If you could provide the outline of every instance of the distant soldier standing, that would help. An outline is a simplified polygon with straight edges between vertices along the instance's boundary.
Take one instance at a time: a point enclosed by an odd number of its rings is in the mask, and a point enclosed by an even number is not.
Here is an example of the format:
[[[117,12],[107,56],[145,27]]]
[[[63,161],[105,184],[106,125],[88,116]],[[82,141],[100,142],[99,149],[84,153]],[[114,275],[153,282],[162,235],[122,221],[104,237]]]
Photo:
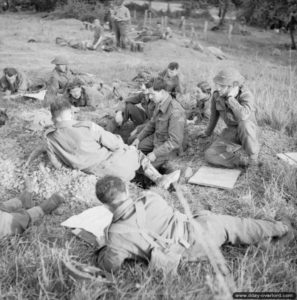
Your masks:
[[[255,116],[255,108],[254,97],[250,91],[243,85],[244,79],[242,75],[236,70],[232,68],[228,68],[219,72],[214,78],[214,82],[216,86],[216,90],[213,95],[211,102],[211,114],[209,124],[205,132],[199,137],[206,137],[211,135],[220,117],[221,117],[227,126],[215,142],[206,150],[205,157],[208,162],[215,165],[223,166],[228,168],[241,167],[246,167],[248,163],[236,156],[234,152],[242,146],[249,157],[249,164],[256,165],[258,160],[259,146],[257,134],[258,128]]]
[[[111,11],[111,17],[113,24],[113,29],[115,33],[117,47],[125,48],[127,47],[128,39],[128,33],[130,22],[131,16],[130,18],[130,13],[128,8],[124,6],[124,0],[115,0],[115,5]]]
[[[291,38],[291,49],[296,49],[296,45],[294,36],[297,24],[296,12],[295,12],[291,14],[290,17],[289,23],[287,25],[287,30],[289,30]]]

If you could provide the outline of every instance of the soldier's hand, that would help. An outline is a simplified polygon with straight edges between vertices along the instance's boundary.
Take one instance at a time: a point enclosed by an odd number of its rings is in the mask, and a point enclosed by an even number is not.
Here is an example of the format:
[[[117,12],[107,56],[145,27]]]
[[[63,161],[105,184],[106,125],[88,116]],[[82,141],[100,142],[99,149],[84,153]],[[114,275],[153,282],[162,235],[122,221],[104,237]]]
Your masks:
[[[152,152],[148,154],[147,157],[151,162],[154,162],[156,159],[156,155]]]
[[[200,133],[199,131],[196,137],[199,138],[205,138],[209,136],[204,132],[201,131]]]
[[[131,145],[137,148],[137,150],[140,142],[138,138],[136,138]]]
[[[232,87],[229,91],[227,95],[227,97],[233,97],[233,98],[237,96],[239,92],[239,86],[234,86],[236,87]]]
[[[134,134],[135,136],[137,132],[137,128],[136,128],[130,133],[130,137],[134,136]]]

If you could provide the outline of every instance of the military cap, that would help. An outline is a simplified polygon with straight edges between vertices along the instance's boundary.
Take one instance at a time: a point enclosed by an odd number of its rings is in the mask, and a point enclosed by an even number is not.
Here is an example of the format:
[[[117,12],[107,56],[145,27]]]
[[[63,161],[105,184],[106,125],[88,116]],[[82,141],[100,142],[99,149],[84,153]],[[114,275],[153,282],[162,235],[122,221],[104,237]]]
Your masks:
[[[17,74],[17,70],[14,68],[4,68],[3,73],[4,71],[4,74],[10,77],[15,75]]]
[[[244,77],[239,73],[239,71],[233,68],[227,68],[218,72],[216,76],[214,77],[213,81],[218,84],[228,86],[232,86],[234,82],[236,82],[241,85],[244,81]]]
[[[56,56],[52,61],[51,63],[57,65],[68,65],[69,63],[66,57],[64,56]]]

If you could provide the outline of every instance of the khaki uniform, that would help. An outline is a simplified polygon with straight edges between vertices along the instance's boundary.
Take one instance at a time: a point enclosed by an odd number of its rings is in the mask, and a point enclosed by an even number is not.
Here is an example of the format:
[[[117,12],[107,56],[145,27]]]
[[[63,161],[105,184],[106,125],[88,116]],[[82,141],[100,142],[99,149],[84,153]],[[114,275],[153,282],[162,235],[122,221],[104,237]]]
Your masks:
[[[44,212],[42,210],[39,206],[31,208],[27,210],[23,209],[21,199],[15,198],[0,204],[0,239],[6,236],[23,233],[25,230],[31,223],[36,221],[40,219],[44,216]]]
[[[117,47],[125,48],[127,47],[128,39],[128,34],[131,16],[130,18],[130,12],[128,8],[123,5],[119,6],[115,6],[111,13],[111,17],[113,22],[113,27],[115,34]],[[114,18],[116,17],[117,19]]]
[[[194,99],[195,103],[195,107],[187,111],[187,119],[192,119],[196,117],[197,117],[197,123],[206,122],[204,121],[209,121],[210,117],[210,98],[202,100],[198,100]]]
[[[87,121],[83,122],[71,121],[65,121],[56,124],[56,128],[46,133],[47,151],[49,158],[55,167],[59,168],[63,164],[74,169],[80,170],[86,173],[91,173],[101,177],[105,175],[112,175],[117,176],[125,180],[130,181],[135,177],[135,173],[140,167],[143,154],[134,147],[129,148],[122,140],[121,137],[106,131],[95,123]]]
[[[250,91],[246,88],[242,87],[237,97],[227,99],[219,96],[217,92],[215,92],[211,101],[211,114],[209,124],[205,135],[211,135],[220,117],[221,117],[227,126],[223,131],[218,139],[206,150],[205,157],[208,162],[217,165],[231,168],[239,166],[239,159],[235,156],[234,152],[230,151],[230,147],[241,145],[249,156],[257,157],[259,152],[259,146],[257,134],[258,128],[255,116],[255,109],[254,98]]]
[[[68,85],[74,81],[77,77],[71,69],[70,71],[67,67],[66,72],[62,72],[56,68],[52,71],[47,87],[47,92],[45,96],[45,100],[50,100],[55,97],[59,94],[62,94],[66,92]]]
[[[127,200],[115,211],[112,223],[106,232],[106,245],[99,252],[97,262],[99,267],[109,272],[118,270],[126,259],[144,260],[149,262],[155,245],[151,244],[143,233],[146,233],[154,238],[159,236],[163,241],[167,240],[177,245],[172,249],[189,261],[195,261],[206,256],[202,249],[201,244],[195,229],[187,220],[186,216],[173,209],[167,203],[160,195],[148,191],[144,196],[137,201]],[[224,215],[217,215],[208,211],[202,211],[199,215],[195,217],[195,221],[205,230],[206,235],[218,249],[221,245],[229,243],[234,244],[255,244],[268,237],[280,237],[288,232],[288,227],[282,223],[235,217]]]
[[[0,80],[0,88],[4,91],[8,90],[12,92],[10,93],[24,93],[30,89],[30,82],[26,75],[23,73],[18,71],[15,83],[13,84],[9,84],[11,83],[7,80],[6,76],[3,76]]]
[[[140,141],[139,146],[139,150],[146,154],[153,152],[157,158],[153,165],[158,168],[172,157],[176,156],[183,149],[183,145],[185,132],[185,125],[186,121],[185,112],[181,105],[169,95],[167,99],[162,104],[157,106],[151,119],[137,137]]]

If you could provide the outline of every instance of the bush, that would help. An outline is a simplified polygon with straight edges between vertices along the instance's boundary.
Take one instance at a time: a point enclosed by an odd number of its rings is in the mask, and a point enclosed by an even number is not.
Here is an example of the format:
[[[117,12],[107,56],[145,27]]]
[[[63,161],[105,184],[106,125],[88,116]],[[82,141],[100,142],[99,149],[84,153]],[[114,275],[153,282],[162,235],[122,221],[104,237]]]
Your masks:
[[[56,15],[61,18],[74,18],[82,21],[86,21],[91,22],[95,19],[100,19],[101,23],[102,21],[103,23],[106,12],[104,7],[103,4],[98,3],[92,4],[85,1],[79,0],[68,0],[67,3],[58,9],[57,10]]]

